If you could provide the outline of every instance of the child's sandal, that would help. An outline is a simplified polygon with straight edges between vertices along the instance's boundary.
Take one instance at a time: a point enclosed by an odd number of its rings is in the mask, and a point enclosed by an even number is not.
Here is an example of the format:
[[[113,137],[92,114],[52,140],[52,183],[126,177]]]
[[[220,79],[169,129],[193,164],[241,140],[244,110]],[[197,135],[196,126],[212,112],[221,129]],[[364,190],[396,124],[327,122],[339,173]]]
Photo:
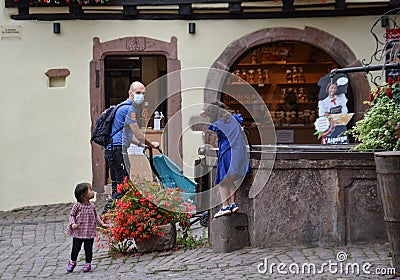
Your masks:
[[[91,271],[91,264],[89,263],[85,263],[84,267],[83,268],[83,272],[87,272]]]
[[[76,266],[76,262],[70,261],[67,266],[67,270],[66,268],[67,272],[71,273],[69,272],[73,272],[73,271]]]

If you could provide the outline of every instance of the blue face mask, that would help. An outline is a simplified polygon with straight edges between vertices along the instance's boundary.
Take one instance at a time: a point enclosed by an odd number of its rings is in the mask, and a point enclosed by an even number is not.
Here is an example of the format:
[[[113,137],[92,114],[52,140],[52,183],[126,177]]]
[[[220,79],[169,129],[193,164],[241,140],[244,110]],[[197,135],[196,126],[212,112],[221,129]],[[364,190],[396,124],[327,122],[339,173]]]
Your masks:
[[[133,94],[133,101],[138,105],[140,105],[144,100],[144,94]]]

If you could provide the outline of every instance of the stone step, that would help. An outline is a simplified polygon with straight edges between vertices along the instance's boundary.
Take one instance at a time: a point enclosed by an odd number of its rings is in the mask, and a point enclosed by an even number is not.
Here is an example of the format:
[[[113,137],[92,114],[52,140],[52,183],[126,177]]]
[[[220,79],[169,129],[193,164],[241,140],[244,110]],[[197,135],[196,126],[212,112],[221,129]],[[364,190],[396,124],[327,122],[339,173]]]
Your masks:
[[[228,216],[224,216],[217,218],[213,218],[211,222],[210,229],[210,236],[212,247],[213,252],[220,253],[225,253],[230,252],[241,249],[250,245],[248,227],[248,221],[246,213],[238,213]]]

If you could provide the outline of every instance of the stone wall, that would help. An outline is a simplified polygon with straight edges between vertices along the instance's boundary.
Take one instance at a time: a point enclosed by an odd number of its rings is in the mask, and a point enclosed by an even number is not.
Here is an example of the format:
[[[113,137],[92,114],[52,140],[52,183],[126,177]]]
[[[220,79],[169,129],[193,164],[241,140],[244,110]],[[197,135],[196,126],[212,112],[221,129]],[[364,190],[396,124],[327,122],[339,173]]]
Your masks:
[[[237,202],[242,212],[248,215],[249,224],[250,242],[252,246],[263,247],[271,247],[288,245],[325,246],[341,246],[363,242],[369,242],[387,240],[383,211],[378,193],[374,158],[372,153],[365,153],[349,152],[348,148],[339,150],[306,149],[311,147],[299,147],[291,149],[282,149],[278,148],[271,174],[268,169],[271,159],[266,160],[262,159],[262,153],[269,153],[261,150],[251,153],[251,174],[247,176],[238,190]],[[249,198],[249,191],[258,172],[265,176],[265,184],[259,194],[252,199]],[[209,149],[202,164],[209,164],[215,161],[215,150]],[[213,184],[214,180],[208,180]]]

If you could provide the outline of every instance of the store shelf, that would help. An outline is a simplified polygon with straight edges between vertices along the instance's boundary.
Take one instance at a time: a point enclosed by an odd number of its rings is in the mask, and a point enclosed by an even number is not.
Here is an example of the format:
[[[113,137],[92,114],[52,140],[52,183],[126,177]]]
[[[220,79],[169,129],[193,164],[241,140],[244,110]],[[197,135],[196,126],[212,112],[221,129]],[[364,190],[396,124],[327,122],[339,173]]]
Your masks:
[[[303,61],[295,62],[277,61],[267,61],[265,62],[253,64],[251,63],[240,63],[236,66],[239,67],[250,67],[248,66],[257,67],[263,67],[267,65],[272,65],[284,66],[311,65],[332,65],[332,62],[321,62]]]
[[[227,95],[222,94],[222,100],[234,111],[242,114],[247,121],[253,121],[252,126],[256,123],[245,107],[256,104],[252,103],[255,91],[259,94],[268,108],[271,116],[275,122],[275,130],[294,130],[295,143],[318,142],[317,137],[313,136],[315,115],[318,111],[318,102],[319,90],[318,81],[332,69],[336,66],[334,61],[326,61],[332,58],[322,54],[311,46],[284,42],[263,45],[247,54],[231,71],[236,76],[246,81],[255,81],[262,80],[269,81],[260,88],[257,83],[246,84],[236,83],[227,83],[224,89]],[[261,116],[263,115],[262,106],[254,106],[251,114]],[[276,60],[271,60],[277,52]],[[245,101],[242,105],[237,100]],[[292,118],[289,123],[288,116]],[[312,61],[317,60],[322,62]]]
[[[302,83],[296,82],[288,83],[290,82],[286,83],[276,83],[277,86],[286,86],[284,87],[290,86],[294,86],[298,87],[305,86],[313,86],[318,87],[317,83],[318,81],[314,82],[308,82]]]
[[[265,87],[270,86],[273,84],[271,83],[266,83],[262,84],[265,86],[259,86],[259,84],[257,83],[228,83],[225,85],[233,87],[237,86],[241,87],[240,86],[244,87],[246,86],[250,86],[248,85],[255,87],[255,86],[258,87]]]

